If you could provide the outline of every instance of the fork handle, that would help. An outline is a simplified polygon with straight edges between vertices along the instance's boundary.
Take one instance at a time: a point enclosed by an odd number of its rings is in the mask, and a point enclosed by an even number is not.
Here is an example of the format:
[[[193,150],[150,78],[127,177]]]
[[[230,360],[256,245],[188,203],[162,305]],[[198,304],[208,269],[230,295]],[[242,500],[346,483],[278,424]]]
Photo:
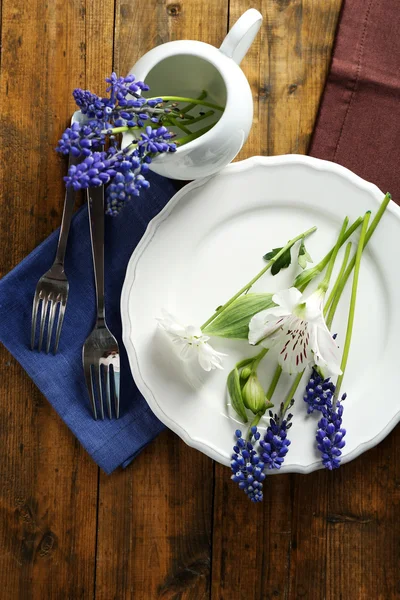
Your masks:
[[[63,212],[57,248],[55,262],[63,267],[64,267],[64,263],[67,243],[71,222],[75,201],[75,191],[70,187],[66,188]],[[70,155],[69,159],[68,170],[69,171],[70,166],[79,162],[76,158]]]
[[[104,186],[88,188],[87,193],[89,217],[91,240],[94,269],[97,304],[97,321],[103,324],[105,323],[104,290],[104,221],[105,217],[104,212]]]

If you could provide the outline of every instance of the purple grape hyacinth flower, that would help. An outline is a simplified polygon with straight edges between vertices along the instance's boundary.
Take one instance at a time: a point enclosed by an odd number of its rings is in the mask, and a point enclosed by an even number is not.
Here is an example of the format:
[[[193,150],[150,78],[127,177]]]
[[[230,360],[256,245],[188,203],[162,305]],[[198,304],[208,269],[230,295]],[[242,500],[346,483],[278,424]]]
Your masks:
[[[106,129],[111,127],[107,124],[105,125],[96,121],[90,121],[82,125],[76,122],[74,123],[64,131],[56,149],[60,154],[67,155],[70,153],[75,157],[80,157],[84,158],[91,155],[93,151],[101,149],[101,146],[105,144],[106,138]]]
[[[141,91],[147,91],[151,88],[142,81],[136,81],[135,75],[131,74],[126,77],[118,77],[114,71],[110,77],[106,78],[106,82],[110,84],[106,91],[111,92],[111,99],[114,101],[119,101],[121,106],[125,105],[124,100],[128,94],[138,97]]]
[[[153,129],[151,126],[147,126],[145,132],[141,133],[141,140],[137,143],[142,152],[150,153],[167,152],[167,151],[174,152],[176,149],[176,144],[168,144],[167,141],[172,138],[172,134],[168,131],[166,127],[162,126],[157,129]]]
[[[235,430],[236,444],[233,448],[234,452],[232,455],[231,468],[233,473],[231,477],[234,482],[238,483],[240,490],[241,488],[253,503],[261,502],[263,498],[263,482],[266,476],[264,472],[264,464],[259,457],[253,446],[252,440],[257,441],[260,439],[260,434],[257,430],[257,427],[252,427],[250,431],[251,432],[250,439],[247,441],[243,438],[241,430]]]
[[[281,406],[280,414],[274,414],[269,410],[270,422],[264,435],[264,439],[260,441],[261,451],[261,457],[263,461],[268,469],[280,469],[283,463],[291,442],[287,437],[287,432],[292,425],[291,420],[293,415],[289,413],[285,420],[283,417],[283,406]]]
[[[141,81],[137,81],[134,75],[119,77],[114,72],[106,80],[109,97],[103,98],[87,90],[76,88],[73,93],[76,103],[86,118],[85,122],[74,123],[66,129],[58,143],[57,150],[60,154],[72,156],[76,159],[64,179],[67,186],[77,190],[106,185],[106,214],[116,215],[127,201],[140,194],[140,191],[149,187],[146,175],[153,158],[162,153],[176,151],[177,145],[170,140],[174,136],[158,119],[171,112],[171,108],[164,107],[162,98],[145,99],[141,94],[149,89],[148,85]],[[118,134],[132,128],[139,129],[144,128],[146,122],[158,125],[148,126],[134,138],[128,147],[122,149]]]
[[[315,410],[322,411],[323,408],[331,404],[335,390],[335,386],[329,378],[324,379],[314,367],[313,369],[310,378],[307,384],[304,396],[304,401],[308,404],[307,413],[310,414]]]
[[[317,446],[321,453],[323,466],[329,470],[337,469],[340,465],[342,449],[345,445],[344,437],[347,431],[341,427],[342,423],[343,407],[341,403],[346,398],[346,394],[343,394],[341,400],[335,404],[329,403],[330,404],[321,410],[323,415],[318,424],[318,429],[316,435]]]
[[[116,171],[113,167],[113,161],[108,159],[106,152],[94,152],[88,156],[79,164],[77,166],[71,165],[68,174],[64,179],[66,183],[67,187],[73,187],[74,190],[84,189],[90,187],[96,187],[108,183],[112,177],[116,176]]]
[[[112,115],[115,105],[110,98],[101,98],[95,94],[87,90],[83,90],[78,88],[73,91],[73,96],[77,105],[81,110],[82,114],[86,115],[91,119],[98,119],[102,121],[108,121]]]

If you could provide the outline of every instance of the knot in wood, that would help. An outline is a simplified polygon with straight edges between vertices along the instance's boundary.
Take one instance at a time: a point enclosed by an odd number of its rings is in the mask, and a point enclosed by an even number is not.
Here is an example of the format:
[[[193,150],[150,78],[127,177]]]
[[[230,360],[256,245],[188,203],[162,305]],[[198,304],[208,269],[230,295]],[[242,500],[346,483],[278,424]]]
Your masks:
[[[175,17],[179,15],[181,11],[181,5],[178,3],[174,3],[172,4],[168,4],[166,8],[169,16]]]

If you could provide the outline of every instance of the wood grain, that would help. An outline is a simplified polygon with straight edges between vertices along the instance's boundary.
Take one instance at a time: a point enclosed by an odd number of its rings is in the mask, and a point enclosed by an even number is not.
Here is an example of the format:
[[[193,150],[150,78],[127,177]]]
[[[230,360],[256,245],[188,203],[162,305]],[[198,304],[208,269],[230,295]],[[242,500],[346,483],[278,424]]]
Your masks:
[[[102,474],[100,480],[96,597],[102,600],[113,598],[162,598],[166,600],[201,600],[209,598],[212,508],[213,470],[212,461],[186,446],[171,432],[166,432],[151,444],[127,471],[108,477]],[[122,74],[127,73],[139,57],[156,45],[175,39],[199,39],[218,46],[226,34],[228,4],[223,0],[216,0],[208,5],[208,18],[204,19],[204,3],[200,0],[169,2],[154,0],[143,3],[126,0],[118,0],[116,10],[115,43],[115,69]]]
[[[13,358],[0,350],[0,438],[3,451],[0,467],[0,598],[6,600],[24,599],[166,600],[294,600],[300,598],[312,600],[389,600],[400,597],[400,522],[398,518],[400,501],[399,428],[377,447],[335,473],[275,476],[268,478],[263,506],[253,506],[231,482],[229,471],[184,445],[173,433],[165,431],[126,469],[107,477],[99,471]],[[258,8],[264,17],[263,28],[242,64],[252,88],[255,108],[253,130],[238,159],[255,154],[303,153],[307,150],[329,62],[340,0],[215,0],[149,1],[129,0],[54,0],[0,0],[1,29],[0,200],[0,274],[4,275],[60,223],[65,165],[52,150],[73,109],[71,90],[78,85],[101,92],[111,68],[124,75],[141,55],[157,44],[180,38],[198,39],[219,46],[230,25],[249,7]]]
[[[274,155],[292,153],[306,153],[330,61],[331,51],[341,0],[328,0],[321,2],[314,0],[260,0],[256,1],[230,0],[230,26],[234,23],[244,10],[251,7],[257,8],[265,18],[260,32],[241,65],[250,83],[253,92],[254,112],[254,123],[248,140],[237,159],[242,159],[252,155]]]
[[[330,600],[349,597],[356,592],[360,600],[374,598],[378,600],[395,599],[400,596],[400,572],[398,567],[400,563],[400,526],[398,517],[400,505],[400,469],[399,458],[400,428],[398,428],[376,448],[368,452],[339,471],[336,477],[332,478],[328,495],[328,505],[327,520],[328,526],[326,563],[327,567],[327,578],[326,597]]]
[[[170,432],[164,432],[142,454],[127,471],[117,473],[111,477],[101,476],[97,568],[96,597],[102,600],[126,598],[150,598],[200,600],[209,598],[212,505],[212,463],[210,459],[187,447]]]
[[[93,592],[96,506],[97,496],[97,469],[57,415],[16,362],[2,348],[0,363],[0,428],[2,455],[0,470],[1,599],[88,598]],[[0,270],[3,275],[29,252],[59,224],[64,194],[62,181],[65,165],[54,152],[57,139],[70,117],[73,106],[71,90],[76,84],[84,84],[85,60],[82,50],[85,42],[85,25],[84,4],[80,0],[47,4],[40,1],[4,0],[2,10],[2,28],[0,162],[2,171],[0,225],[1,237]],[[27,314],[26,331],[29,336],[30,318]]]

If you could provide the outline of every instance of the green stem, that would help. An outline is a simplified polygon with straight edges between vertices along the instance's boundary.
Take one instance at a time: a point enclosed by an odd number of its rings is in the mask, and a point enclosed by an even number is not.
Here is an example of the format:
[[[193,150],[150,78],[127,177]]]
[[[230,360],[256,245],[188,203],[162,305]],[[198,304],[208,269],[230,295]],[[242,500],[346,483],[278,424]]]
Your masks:
[[[214,115],[214,111],[210,110],[205,113],[204,114],[194,118],[191,120],[185,120],[180,123],[183,125],[191,125],[199,122],[205,119]]]
[[[336,385],[335,397],[338,398],[345,371],[347,365],[350,347],[354,323],[355,312],[360,268],[361,260],[364,247],[367,242],[368,231],[367,230],[370,217],[370,210],[365,215],[355,258],[354,271],[348,321],[346,335],[341,364],[341,368],[342,374],[338,377]]]
[[[333,300],[328,313],[327,322],[332,323],[334,315],[342,293],[354,267],[356,259],[356,254],[351,260],[347,267],[337,288],[336,294]],[[385,211],[387,206],[391,199],[391,195],[387,192],[379,208],[366,233],[363,245],[363,249],[365,248],[379,223]]]
[[[173,101],[171,102],[176,102],[189,103],[193,105],[199,105],[204,106],[215,109],[215,110],[224,111],[224,107],[216,104],[205,101],[201,99],[195,99],[187,97],[171,96],[159,96],[156,98],[149,98],[146,100],[154,100],[160,97],[163,101],[168,102]]]
[[[113,134],[117,134],[125,132],[143,129],[137,126],[133,127],[123,126],[119,127],[116,127],[110,130],[107,130],[107,132],[109,132]]]
[[[212,124],[195,132],[191,133],[191,134],[176,140],[175,143],[180,146],[184,145],[198,138],[208,132],[215,124],[216,123],[212,123]]]
[[[369,219],[369,212],[364,217],[360,217],[346,233],[342,242],[343,244],[355,230],[361,222],[363,225],[356,255],[347,268],[345,273],[346,281],[356,263],[357,255],[361,261],[362,252],[374,232],[382,217],[391,199],[391,195],[387,192],[370,226],[364,235],[363,241],[363,231],[367,227]],[[357,273],[356,284],[353,279],[353,291],[355,287],[355,292],[354,299],[352,291],[353,309],[351,331],[349,331],[349,322],[346,335],[345,346],[343,353],[341,368],[343,374],[346,367],[350,345],[352,330],[354,322],[354,315],[358,277]],[[285,413],[296,392],[305,371],[297,375],[290,390],[287,395],[283,407],[283,413]],[[344,285],[335,285],[337,289],[333,302],[329,311],[328,320],[334,316],[338,302],[343,291]],[[343,377],[343,375],[338,378],[336,386],[335,397],[338,396]],[[351,305],[351,301],[349,313],[352,313]],[[332,254],[333,249],[327,254]],[[339,277],[336,283],[341,281]],[[350,247],[347,251],[345,252],[350,252]],[[360,265],[358,262],[358,272]],[[327,259],[328,255],[323,260]]]
[[[254,358],[246,358],[239,362],[235,365],[235,368],[239,370],[240,369],[246,366],[247,366],[253,362]]]
[[[266,396],[268,400],[272,400],[271,399],[275,391],[281,375],[282,371],[282,369],[280,365],[278,365],[275,371],[273,378],[269,387],[267,391]]]
[[[313,278],[314,278],[320,273],[321,273],[328,263],[334,250],[334,246],[327,254],[318,264],[313,267],[306,270],[299,274],[294,283],[293,286],[297,288],[302,292],[304,291]],[[362,217],[359,217],[353,224],[346,232],[342,238],[340,246],[342,246],[360,225],[362,222]]]
[[[253,419],[249,426],[247,436],[247,440],[249,441],[252,436],[251,428],[254,426],[257,426],[263,415],[264,415],[265,411],[264,411],[256,414]]]
[[[181,146],[190,142],[194,140],[208,132],[215,124],[215,122],[195,132],[192,132],[188,129],[181,127],[181,124],[175,122],[169,117],[170,124],[181,128],[186,132],[187,130],[188,135],[180,138],[175,141],[176,144]],[[107,131],[116,134],[132,131],[143,131],[145,128],[134,127],[120,126]]]
[[[244,286],[231,298],[214,313],[201,327],[202,331],[222,312],[229,306],[240,296],[247,290],[251,288],[258,279],[265,273],[269,270],[276,261],[281,256],[298,241],[305,238],[312,233],[318,228],[312,227],[303,233],[297,236],[288,242],[267,264],[253,279]]]
[[[284,402],[283,407],[282,413],[285,414],[296,392],[301,380],[305,370],[305,368],[302,372],[298,373],[294,380],[293,384],[288,393]]]
[[[159,128],[161,124],[167,126],[172,125],[171,120],[169,115],[167,115],[166,119],[159,123],[147,122],[145,127],[134,126],[132,127],[124,126],[112,128],[111,130],[104,130],[104,132],[116,134],[127,132],[140,131],[144,131],[147,126],[149,126],[153,129]]]
[[[266,354],[267,354],[268,350],[267,348],[263,348],[256,356],[257,357],[254,357],[252,365],[252,371],[255,373],[259,365],[259,364]]]
[[[191,134],[192,133],[191,130],[184,126],[183,122],[177,122],[176,119],[170,116],[168,118],[172,126],[174,126],[180,129],[185,133],[187,134]]]
[[[352,245],[352,243],[348,242],[345,252],[344,258],[338,275],[334,285],[326,302],[324,308],[324,316],[326,317],[328,313],[330,307],[336,294],[342,278],[344,272],[347,266]],[[326,322],[329,330],[332,324],[332,323],[327,318]]]
[[[349,220],[347,216],[343,222],[337,241],[333,249],[329,262],[326,274],[321,282],[317,288],[325,293],[329,286],[330,280],[339,249],[340,249],[342,243],[341,241],[346,231]]]
[[[185,114],[194,108],[195,108],[196,104],[194,104],[193,102],[189,104],[180,111],[182,113],[180,114]],[[195,99],[198,101],[204,100],[207,96],[207,93],[204,89],[199,96]]]

